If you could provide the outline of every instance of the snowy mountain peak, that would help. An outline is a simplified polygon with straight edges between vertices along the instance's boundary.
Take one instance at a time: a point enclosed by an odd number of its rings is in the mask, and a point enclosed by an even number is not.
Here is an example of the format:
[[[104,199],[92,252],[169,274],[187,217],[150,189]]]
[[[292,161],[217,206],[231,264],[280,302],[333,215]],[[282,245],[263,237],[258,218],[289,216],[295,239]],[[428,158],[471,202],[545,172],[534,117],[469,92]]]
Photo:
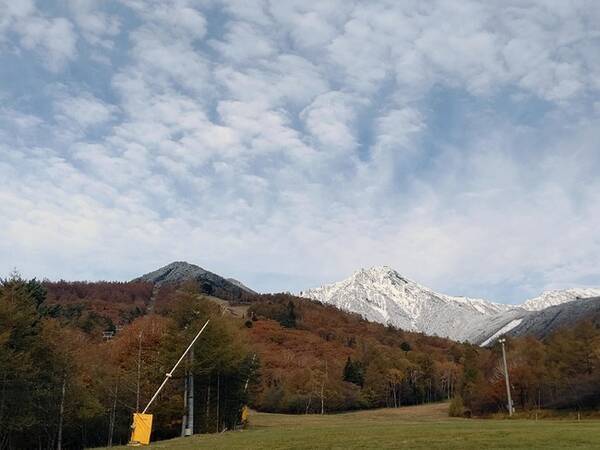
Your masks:
[[[398,272],[389,266],[385,265],[380,265],[382,266],[375,266],[368,268],[363,268],[356,272],[354,273],[363,272],[375,275],[383,276],[390,275],[399,276]]]
[[[450,296],[438,293],[404,277],[388,266],[379,266],[366,269],[360,269],[346,279],[336,283],[301,292],[301,296],[331,304],[341,309],[359,314],[369,320],[393,325],[403,329],[450,337],[459,340],[466,338],[468,324],[475,319],[509,309],[509,307],[477,299]]]
[[[374,283],[395,285],[402,284],[415,283],[403,277],[397,272],[388,266],[375,266],[367,269],[363,268],[353,273],[349,279],[343,281],[353,280],[354,282],[365,283]]]
[[[600,288],[572,288],[572,289],[544,291],[540,296],[528,300],[521,306],[528,311],[540,311],[551,306],[557,305],[581,299],[596,297],[600,297]]]
[[[389,266],[377,266],[372,268],[360,269],[344,280],[300,293],[301,296],[336,306],[343,310],[360,314],[368,320],[392,325],[405,330],[422,332],[431,335],[437,335],[461,341],[482,342],[489,344],[499,336],[513,331],[524,323],[533,323],[531,318],[538,312],[550,307],[577,300],[600,296],[600,289],[571,289],[545,292],[538,297],[529,300],[520,306],[499,304],[480,299],[445,295],[434,291],[404,277]]]
[[[548,291],[535,298],[528,300],[522,306],[498,304],[481,299],[452,296],[439,293],[406,278],[388,266],[377,266],[372,268],[360,269],[344,280],[300,293],[301,296],[336,306],[343,310],[360,314],[368,320],[391,325],[406,330],[447,337],[455,340],[490,343],[499,336],[512,331],[526,321],[533,323],[531,318],[539,311],[561,304],[594,297],[600,297],[600,289],[582,288]]]

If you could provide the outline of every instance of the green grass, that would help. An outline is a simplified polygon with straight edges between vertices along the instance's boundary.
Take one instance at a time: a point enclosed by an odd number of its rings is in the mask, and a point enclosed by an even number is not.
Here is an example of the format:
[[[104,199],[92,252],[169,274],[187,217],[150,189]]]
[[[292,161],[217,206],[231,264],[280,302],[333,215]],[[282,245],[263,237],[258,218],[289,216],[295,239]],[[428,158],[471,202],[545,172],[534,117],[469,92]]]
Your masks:
[[[253,413],[250,418],[251,424],[247,430],[210,435],[203,435],[154,443],[150,448],[177,449],[356,449],[366,448],[389,449],[393,448],[414,449],[600,449],[600,420],[538,420],[458,419],[446,417],[447,404],[432,405],[394,409],[387,409],[320,416],[316,415],[298,416],[277,414]]]

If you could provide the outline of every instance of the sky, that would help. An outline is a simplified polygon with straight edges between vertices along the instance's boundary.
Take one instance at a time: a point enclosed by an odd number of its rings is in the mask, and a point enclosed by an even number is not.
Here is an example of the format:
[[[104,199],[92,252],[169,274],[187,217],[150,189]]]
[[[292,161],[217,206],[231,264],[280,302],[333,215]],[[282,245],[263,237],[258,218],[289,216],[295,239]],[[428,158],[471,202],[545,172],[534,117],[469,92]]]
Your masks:
[[[24,276],[54,279],[127,280],[176,260],[185,260],[222,275],[235,277],[258,291],[296,291],[345,278],[359,268],[387,264],[405,276],[441,292],[516,303],[548,289],[600,285],[600,2],[593,0],[412,1],[198,0],[0,0],[0,277],[17,268]]]

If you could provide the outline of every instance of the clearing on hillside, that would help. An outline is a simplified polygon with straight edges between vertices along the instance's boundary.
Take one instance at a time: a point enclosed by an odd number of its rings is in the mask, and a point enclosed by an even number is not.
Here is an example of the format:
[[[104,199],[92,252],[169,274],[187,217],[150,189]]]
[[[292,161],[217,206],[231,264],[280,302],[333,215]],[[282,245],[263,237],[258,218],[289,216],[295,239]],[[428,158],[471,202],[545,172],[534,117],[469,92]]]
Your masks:
[[[422,406],[354,412],[331,415],[296,415],[272,414],[253,412],[250,418],[251,424],[247,430],[182,438],[154,443],[151,448],[182,450],[189,449],[362,449],[368,448],[385,449],[399,448],[406,449],[593,449],[600,448],[600,422],[591,420],[574,421],[568,420],[493,420],[448,418],[447,413],[448,404],[431,404]]]

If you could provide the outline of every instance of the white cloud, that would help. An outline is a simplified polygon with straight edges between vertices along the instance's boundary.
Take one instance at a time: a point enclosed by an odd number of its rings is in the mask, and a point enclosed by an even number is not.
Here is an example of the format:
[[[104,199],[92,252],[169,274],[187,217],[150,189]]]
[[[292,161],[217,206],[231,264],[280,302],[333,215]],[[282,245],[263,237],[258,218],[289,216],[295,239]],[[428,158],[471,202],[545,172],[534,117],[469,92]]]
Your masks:
[[[74,21],[84,37],[90,44],[100,46],[109,49],[113,48],[113,38],[119,33],[121,25],[119,18],[115,15],[108,14],[100,10],[100,5],[92,0],[68,0],[68,4],[73,16]]]
[[[377,119],[377,142],[374,147],[394,148],[399,150],[404,149],[409,149],[414,143],[411,136],[422,131],[425,127],[424,119],[419,111],[409,108],[389,110],[384,116]]]
[[[356,106],[362,102],[355,97],[339,92],[332,91],[319,96],[301,112],[301,117],[304,121],[306,129],[325,151],[332,151],[339,150],[351,152],[358,144],[355,132],[357,125],[356,121],[357,117]]]
[[[33,0],[26,0],[15,2],[8,0],[2,0],[0,3],[0,42],[6,42],[8,37],[6,34],[12,31],[12,28],[17,21],[23,20],[35,14],[35,8]]]
[[[55,104],[55,108],[58,120],[67,126],[74,124],[84,129],[90,127],[106,123],[114,118],[117,112],[117,108],[102,101],[91,94],[86,93],[76,96],[65,96],[59,99]]]
[[[151,24],[158,27],[154,30],[172,35],[176,35],[185,40],[194,40],[202,38],[205,34],[206,30],[206,20],[196,6],[199,2],[183,0],[121,0],[124,5],[134,10],[147,25]]]
[[[348,17],[353,7],[352,1],[335,1],[321,2],[310,4],[303,1],[288,1],[284,2],[271,2],[269,12],[291,38],[296,48],[318,52],[327,46],[336,36]]]
[[[327,92],[329,88],[326,80],[320,72],[318,67],[302,57],[288,54],[282,54],[271,60],[250,69],[236,69],[230,66],[219,65],[215,71],[216,80],[222,84],[231,98],[238,100],[268,104],[273,107],[291,106],[296,107],[304,106],[311,100],[321,93]]]
[[[273,46],[273,42],[265,36],[251,24],[238,22],[234,22],[225,35],[225,41],[215,41],[211,42],[212,47],[219,52],[222,57],[229,59],[236,63],[241,63],[248,62],[254,64],[261,58],[272,56],[276,50]]]
[[[600,185],[595,176],[600,165],[598,153],[600,56],[594,23],[600,21],[600,8],[593,2],[520,2],[508,4],[478,1],[326,2],[277,1],[227,2],[128,0],[108,12],[92,2],[69,2],[69,9],[49,14],[40,2],[2,2],[0,8],[0,47],[27,59],[29,48],[54,72],[75,65],[58,90],[48,87],[51,99],[14,97],[10,86],[0,116],[0,177],[7,182],[0,187],[0,253],[0,272],[19,266],[29,275],[61,277],[128,277],[172,259],[186,259],[266,288],[260,281],[272,272],[295,282],[270,289],[295,289],[344,276],[359,266],[388,263],[415,279],[451,293],[477,295],[484,289],[510,299],[527,291],[597,280]],[[103,62],[100,70],[77,57],[78,34]],[[125,7],[136,19],[119,13]]]
[[[5,1],[0,2],[0,44],[7,44],[7,34],[13,33],[19,37],[19,43],[22,48],[36,52],[48,69],[54,72],[60,71],[76,54],[77,35],[74,31],[71,21],[64,17],[47,17],[34,7],[34,3],[29,0],[21,2]]]
[[[208,82],[210,75],[208,69],[209,62],[194,50],[191,39],[181,39],[173,35],[158,32],[153,26],[145,26],[129,34],[134,46],[132,52],[138,65],[137,70],[134,75],[146,77],[146,82],[151,81],[158,88],[175,83],[181,88],[193,90],[197,93],[207,93],[210,89]]]

